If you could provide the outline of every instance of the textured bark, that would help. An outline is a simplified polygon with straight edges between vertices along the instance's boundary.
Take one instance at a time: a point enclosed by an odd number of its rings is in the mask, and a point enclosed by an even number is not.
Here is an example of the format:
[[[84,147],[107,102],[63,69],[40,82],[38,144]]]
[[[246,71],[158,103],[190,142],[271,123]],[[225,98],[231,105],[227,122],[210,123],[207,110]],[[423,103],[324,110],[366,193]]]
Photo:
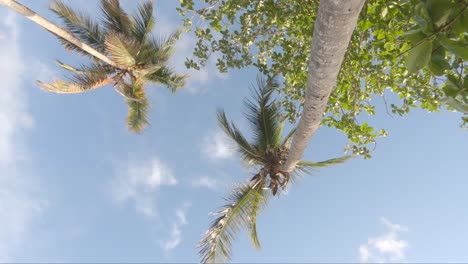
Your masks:
[[[331,92],[335,86],[338,74],[353,31],[357,23],[358,17],[365,0],[321,0],[317,16],[314,27],[310,57],[307,88],[303,110],[297,129],[293,137],[288,159],[284,165],[284,171],[292,171],[300,160],[307,145],[313,135],[320,126]]]
[[[66,40],[75,45],[84,51],[104,62],[114,67],[118,68],[122,68],[117,65],[103,54],[97,51],[91,47],[75,37],[71,34],[33,11],[25,6],[13,0],[0,0],[0,4],[5,6],[26,17],[45,29]]]

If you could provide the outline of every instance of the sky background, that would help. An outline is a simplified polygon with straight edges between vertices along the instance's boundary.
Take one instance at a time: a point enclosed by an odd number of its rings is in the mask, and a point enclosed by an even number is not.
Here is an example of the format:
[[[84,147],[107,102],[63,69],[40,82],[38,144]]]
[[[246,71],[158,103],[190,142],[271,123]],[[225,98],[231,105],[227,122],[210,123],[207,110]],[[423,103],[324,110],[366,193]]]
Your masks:
[[[223,197],[234,183],[246,180],[252,173],[244,169],[227,139],[223,136],[216,123],[216,109],[222,107],[230,118],[244,130],[248,128],[242,116],[243,98],[248,95],[249,86],[255,82],[257,72],[251,68],[219,74],[212,63],[200,72],[186,71],[183,64],[185,57],[190,56],[195,40],[192,35],[184,35],[178,43],[175,55],[171,62],[175,69],[192,74],[187,87],[174,95],[162,87],[150,86],[147,91],[151,99],[151,126],[141,135],[130,134],[125,127],[127,108],[123,98],[110,87],[79,95],[61,95],[43,92],[35,84],[35,80],[51,81],[53,77],[63,77],[63,73],[54,62],[55,58],[71,64],[83,62],[83,58],[64,51],[53,36],[28,20],[9,12],[2,6],[0,10],[0,201],[0,262],[197,262],[199,258],[195,246],[212,220],[208,213],[223,205]],[[378,98],[378,115],[364,119],[377,128],[385,128],[390,136],[379,140],[372,159],[356,158],[344,164],[319,170],[297,181],[286,194],[274,199],[258,219],[258,230],[263,249],[259,251],[254,250],[244,232],[240,232],[234,247],[234,262],[467,262],[468,216],[467,132],[459,128],[460,114],[446,111],[431,113],[415,110],[406,117],[389,116]],[[314,136],[303,158],[317,161],[340,156],[347,142],[343,134],[331,129],[323,128]],[[156,33],[167,33],[181,25],[176,9],[178,1],[155,1]],[[57,21],[47,7],[49,1],[20,1],[51,20]],[[72,6],[94,14],[98,12],[97,1],[73,1]],[[134,1],[123,1],[124,6],[134,10]]]

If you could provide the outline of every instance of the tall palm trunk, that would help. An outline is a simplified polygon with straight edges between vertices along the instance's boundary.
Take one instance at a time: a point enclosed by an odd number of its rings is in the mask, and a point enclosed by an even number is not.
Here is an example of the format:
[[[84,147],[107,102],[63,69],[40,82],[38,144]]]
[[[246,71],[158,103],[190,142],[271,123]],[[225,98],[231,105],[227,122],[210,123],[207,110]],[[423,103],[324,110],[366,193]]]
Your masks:
[[[64,39],[80,48],[84,51],[106,63],[112,66],[117,68],[121,68],[111,60],[104,55],[78,39],[68,32],[59,27],[33,11],[25,6],[13,0],[0,0],[0,4],[5,6],[9,8],[31,20],[45,29]]]
[[[297,129],[293,137],[288,159],[285,163],[283,167],[285,171],[292,171],[300,160],[307,145],[313,135],[319,127],[332,90],[335,86],[338,74],[353,31],[357,23],[358,17],[365,0],[321,0],[314,28],[310,57],[307,88],[303,110]]]

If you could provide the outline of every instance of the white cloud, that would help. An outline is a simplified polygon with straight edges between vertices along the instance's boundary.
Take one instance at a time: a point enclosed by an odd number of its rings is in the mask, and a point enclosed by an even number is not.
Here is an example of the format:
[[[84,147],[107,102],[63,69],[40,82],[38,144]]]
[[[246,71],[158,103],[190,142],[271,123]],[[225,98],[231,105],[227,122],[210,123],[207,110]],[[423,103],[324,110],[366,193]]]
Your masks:
[[[38,197],[38,181],[33,177],[34,173],[25,171],[28,153],[24,143],[25,130],[34,127],[34,120],[27,110],[27,102],[22,81],[30,74],[29,69],[21,56],[18,38],[21,31],[18,27],[17,16],[10,12],[6,13],[0,10],[0,27],[3,37],[0,41],[0,71],[2,75],[0,79],[0,86],[2,90],[0,94],[0,215],[1,222],[0,227],[0,262],[14,262],[17,256],[26,254],[21,248],[30,238],[32,229],[37,219],[44,210],[46,202]]]
[[[232,141],[220,131],[215,131],[217,132],[212,132],[207,136],[203,139],[202,146],[202,153],[207,157],[212,160],[221,160],[230,158],[235,155],[235,147]]]
[[[171,251],[177,247],[182,241],[182,228],[183,226],[188,224],[187,217],[187,213],[189,206],[190,208],[190,203],[185,203],[179,208],[175,211],[176,218],[173,223],[171,231],[170,236],[167,240],[163,242],[162,246],[163,250],[167,253]]]
[[[152,217],[157,215],[154,196],[162,186],[172,186],[178,183],[171,170],[161,161],[156,157],[145,163],[134,163],[130,162],[127,164],[126,173],[118,175],[113,186],[113,195],[116,201],[123,204],[126,203],[131,203],[135,206],[136,211],[148,217]]]
[[[372,237],[368,238],[368,243],[360,245],[359,250],[360,261],[366,263],[372,262],[373,263],[398,262],[402,262],[406,260],[406,251],[409,246],[408,242],[399,238],[399,232],[408,231],[406,227],[391,223],[387,218],[381,218],[381,222],[385,225],[387,229],[386,233],[376,237]]]
[[[192,181],[192,186],[198,188],[205,188],[213,190],[217,190],[221,184],[217,179],[208,176],[204,176]]]

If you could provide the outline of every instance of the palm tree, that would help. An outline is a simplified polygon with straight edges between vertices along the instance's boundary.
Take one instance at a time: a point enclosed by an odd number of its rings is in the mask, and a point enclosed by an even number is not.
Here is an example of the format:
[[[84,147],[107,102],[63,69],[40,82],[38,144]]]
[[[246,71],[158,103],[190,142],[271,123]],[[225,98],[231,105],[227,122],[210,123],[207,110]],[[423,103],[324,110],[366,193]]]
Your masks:
[[[256,173],[249,181],[234,188],[230,196],[226,199],[229,203],[215,214],[219,216],[215,219],[203,238],[199,243],[201,262],[223,262],[230,259],[231,251],[231,242],[237,232],[242,228],[247,228],[254,247],[260,248],[256,230],[256,218],[260,210],[264,207],[271,196],[279,195],[292,179],[290,172],[281,169],[288,157],[290,138],[295,133],[294,129],[282,138],[283,127],[284,123],[279,122],[280,110],[272,97],[274,91],[279,85],[273,78],[266,81],[259,79],[257,83],[257,89],[253,89],[254,102],[250,100],[244,101],[247,109],[246,117],[253,130],[254,138],[250,143],[233,122],[229,122],[224,111],[218,110],[218,121],[225,134],[236,143],[237,149],[243,160],[252,165],[256,169]],[[320,162],[300,161],[292,174],[309,173],[311,168],[321,167],[344,162],[351,156],[344,157],[332,159]]]
[[[60,32],[47,29],[58,37],[65,48],[90,58],[90,65],[82,65],[77,68],[57,60],[58,65],[72,73],[67,80],[55,80],[50,83],[37,82],[39,86],[46,91],[68,94],[88,92],[112,84],[116,91],[124,97],[129,108],[129,113],[127,117],[127,126],[131,132],[140,132],[149,124],[148,117],[149,102],[144,88],[147,83],[164,84],[174,92],[184,85],[186,76],[177,74],[166,64],[173,51],[172,47],[180,35],[180,31],[176,31],[165,38],[157,39],[153,37],[151,32],[154,26],[153,9],[153,0],[147,0],[140,5],[136,14],[130,16],[122,9],[118,0],[101,0],[101,9],[103,17],[100,23],[85,14],[77,12],[60,0],[52,2],[51,9],[63,22],[67,34],[71,35],[71,39]],[[11,0],[0,0],[2,4],[9,4],[13,2],[18,12],[26,8]],[[91,53],[82,46],[88,47],[97,52]]]

